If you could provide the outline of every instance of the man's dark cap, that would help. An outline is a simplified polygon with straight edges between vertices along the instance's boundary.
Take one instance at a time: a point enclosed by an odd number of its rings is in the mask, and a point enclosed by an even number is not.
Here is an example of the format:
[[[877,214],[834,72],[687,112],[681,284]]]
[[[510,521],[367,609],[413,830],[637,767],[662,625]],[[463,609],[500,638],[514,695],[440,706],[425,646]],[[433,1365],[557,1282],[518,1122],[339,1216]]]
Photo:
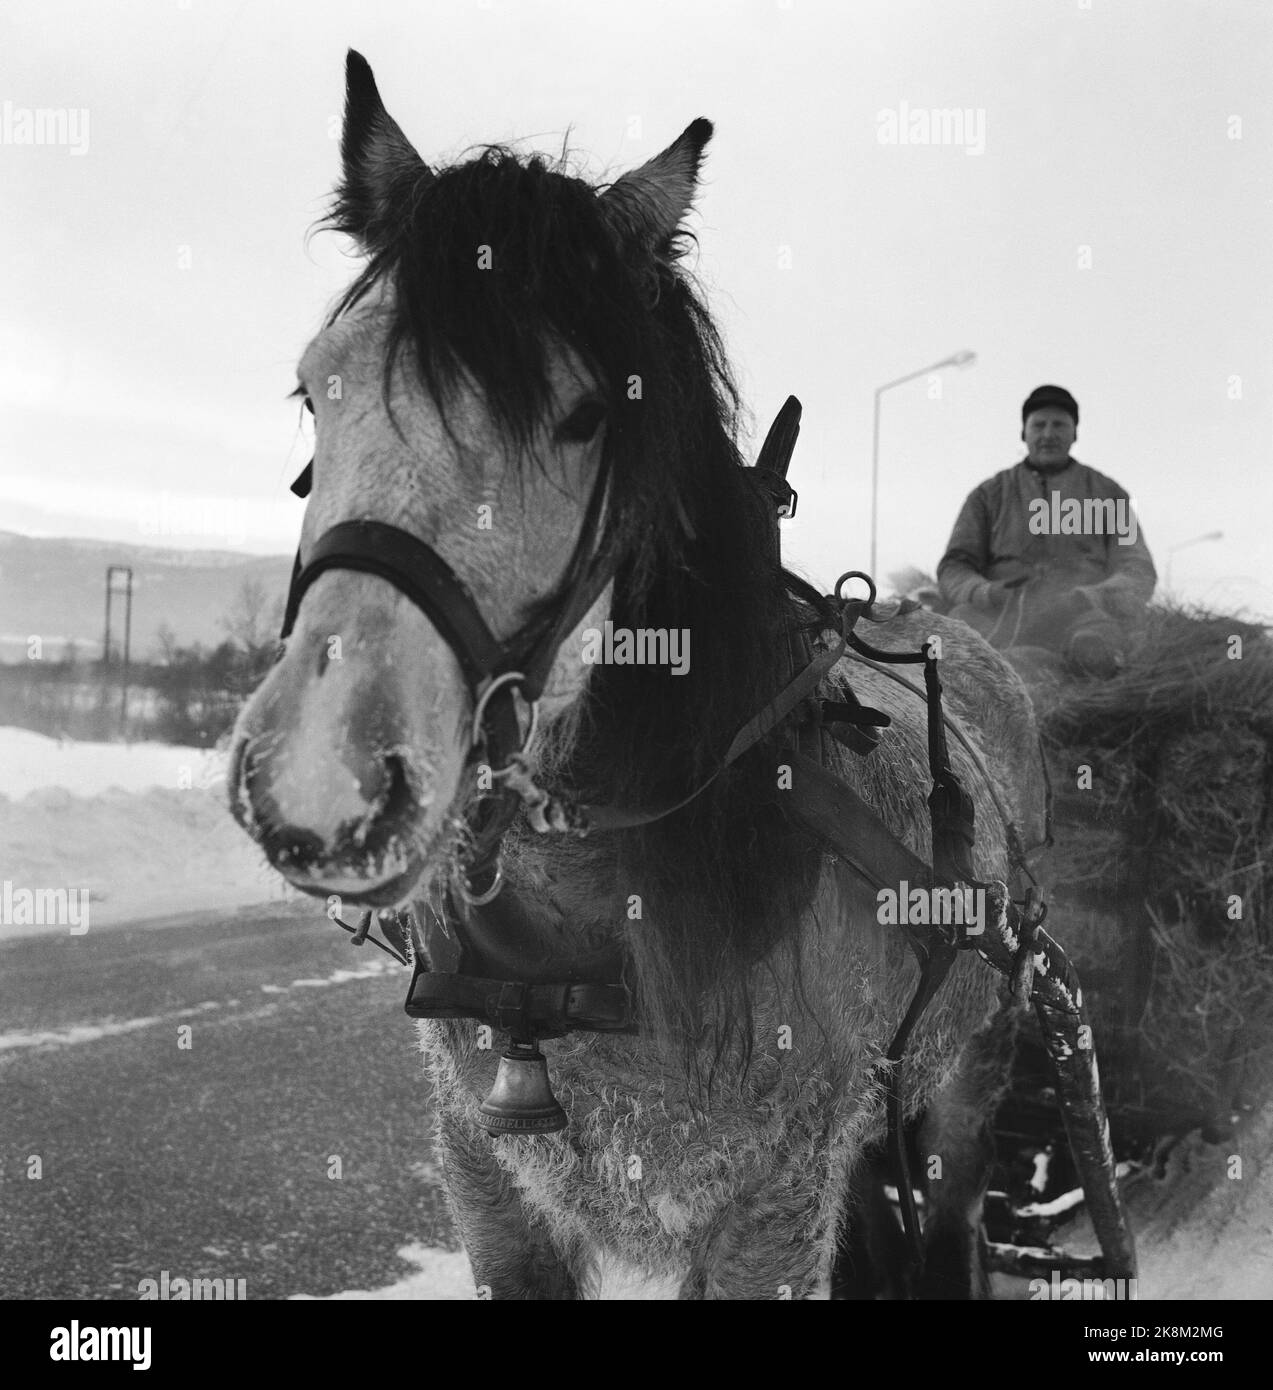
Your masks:
[[[1022,425],[1033,411],[1056,406],[1071,415],[1077,428],[1079,418],[1079,407],[1073,396],[1063,388],[1055,385],[1041,385],[1031,392],[1022,406]]]

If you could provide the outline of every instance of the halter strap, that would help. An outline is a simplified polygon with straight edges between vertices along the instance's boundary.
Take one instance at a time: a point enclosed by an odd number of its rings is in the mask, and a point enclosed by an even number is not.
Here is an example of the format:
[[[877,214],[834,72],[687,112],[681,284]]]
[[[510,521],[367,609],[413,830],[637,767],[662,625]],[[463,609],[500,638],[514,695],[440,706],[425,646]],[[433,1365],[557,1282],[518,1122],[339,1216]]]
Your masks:
[[[509,651],[495,639],[463,582],[434,549],[398,527],[372,520],[342,522],[327,530],[314,545],[310,558],[291,584],[281,637],[291,635],[303,595],[322,574],[336,568],[371,573],[391,583],[429,618],[457,657],[467,683],[473,688],[502,668]]]
[[[517,683],[528,702],[538,699],[562,641],[595,602],[614,575],[618,562],[596,546],[606,488],[606,468],[602,468],[595,479],[573,554],[553,602],[509,641],[501,643],[493,634],[464,582],[435,548],[399,527],[373,520],[341,521],[318,538],[305,565],[297,554],[280,638],[286,639],[292,632],[304,594],[323,573],[336,568],[370,573],[391,583],[429,619],[454,653],[476,705],[486,682],[515,670],[523,677]]]
[[[297,551],[280,638],[291,634],[305,593],[323,573],[337,568],[369,573],[393,585],[427,617],[455,655],[478,716],[468,757],[471,762],[481,746],[494,771],[507,771],[523,745],[513,691],[518,689],[533,711],[562,643],[614,578],[619,559],[599,541],[609,470],[603,462],[595,478],[572,556],[553,599],[506,643],[496,639],[466,585],[436,549],[399,527],[372,520],[340,522],[319,536],[304,566]],[[487,900],[500,890],[498,859],[501,841],[521,806],[521,796],[506,782],[501,782],[493,795],[482,802],[471,824],[465,891],[472,901]]]

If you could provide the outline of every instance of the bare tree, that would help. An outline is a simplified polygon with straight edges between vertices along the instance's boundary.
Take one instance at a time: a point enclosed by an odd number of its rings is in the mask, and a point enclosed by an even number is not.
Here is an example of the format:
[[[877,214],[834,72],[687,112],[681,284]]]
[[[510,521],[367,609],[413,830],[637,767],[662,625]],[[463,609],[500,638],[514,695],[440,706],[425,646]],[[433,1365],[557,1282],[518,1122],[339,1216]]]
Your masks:
[[[270,600],[268,587],[259,577],[248,576],[242,580],[229,614],[220,620],[220,625],[230,639],[246,653],[253,655],[272,645],[281,622],[281,606],[278,599]]]
[[[156,644],[158,648],[160,661],[164,666],[171,666],[178,649],[178,641],[176,632],[166,620],[160,624],[156,634]]]

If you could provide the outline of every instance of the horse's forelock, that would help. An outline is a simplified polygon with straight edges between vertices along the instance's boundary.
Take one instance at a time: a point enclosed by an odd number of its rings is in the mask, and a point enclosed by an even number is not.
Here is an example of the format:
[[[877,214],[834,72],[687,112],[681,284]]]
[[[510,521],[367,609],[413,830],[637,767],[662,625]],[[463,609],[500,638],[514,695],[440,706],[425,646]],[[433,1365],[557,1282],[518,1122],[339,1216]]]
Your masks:
[[[399,207],[397,222],[373,250],[367,268],[337,305],[333,317],[344,313],[379,282],[391,285],[397,309],[386,373],[398,353],[409,348],[425,387],[445,411],[462,377],[476,384],[501,428],[524,453],[552,404],[549,362],[554,342],[569,346],[605,393],[621,434],[638,433],[648,412],[635,410],[628,388],[631,377],[650,373],[649,359],[658,345],[642,295],[643,277],[622,255],[592,187],[538,156],[525,160],[495,145],[463,164],[421,175]],[[339,199],[329,225],[352,234]]]

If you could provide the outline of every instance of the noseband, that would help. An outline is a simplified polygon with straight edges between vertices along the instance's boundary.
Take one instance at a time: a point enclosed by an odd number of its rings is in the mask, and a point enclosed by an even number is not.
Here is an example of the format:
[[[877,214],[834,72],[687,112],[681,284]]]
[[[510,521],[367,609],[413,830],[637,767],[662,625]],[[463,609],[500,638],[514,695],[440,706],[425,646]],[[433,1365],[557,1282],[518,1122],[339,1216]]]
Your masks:
[[[553,598],[520,630],[504,643],[495,637],[462,579],[434,548],[403,529],[371,519],[338,523],[319,536],[305,565],[297,551],[280,640],[291,635],[304,594],[324,572],[339,569],[370,573],[389,582],[424,614],[454,653],[474,705],[473,729],[465,767],[487,767],[495,794],[483,799],[469,828],[471,839],[459,877],[460,893],[473,904],[491,900],[503,882],[498,862],[500,844],[523,800],[508,783],[535,732],[537,703],[562,643],[613,580],[620,558],[600,543],[608,472],[604,461],[595,478],[573,555]],[[522,739],[514,691],[530,706],[530,728]],[[312,474],[308,467],[292,489],[300,496],[308,495]]]

